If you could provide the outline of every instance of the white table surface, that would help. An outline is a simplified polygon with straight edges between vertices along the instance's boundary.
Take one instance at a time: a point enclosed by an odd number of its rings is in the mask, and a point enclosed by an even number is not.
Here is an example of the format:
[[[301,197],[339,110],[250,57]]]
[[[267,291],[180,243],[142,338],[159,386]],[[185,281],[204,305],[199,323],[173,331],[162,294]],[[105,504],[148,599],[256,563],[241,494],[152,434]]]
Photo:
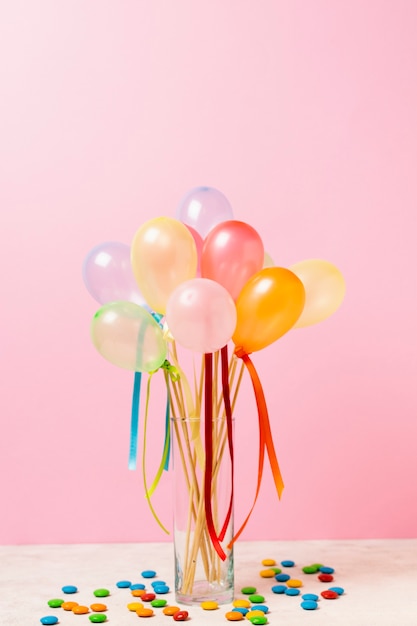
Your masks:
[[[235,549],[235,583],[236,597],[243,597],[239,590],[245,585],[254,585],[265,598],[265,603],[270,607],[269,624],[292,626],[312,625],[317,626],[417,626],[417,539],[398,540],[247,542],[237,542]],[[128,589],[118,589],[115,584],[119,579],[143,582],[140,572],[145,569],[156,569],[159,578],[165,580],[173,589],[173,549],[170,543],[142,543],[138,544],[103,544],[16,546],[0,546],[0,624],[6,626],[28,626],[40,624],[40,618],[46,615],[57,615],[61,626],[87,626],[91,624],[88,615],[77,615],[58,609],[50,609],[46,602],[52,598],[62,598],[84,604],[102,601],[108,606],[107,623],[116,626],[126,626],[140,623],[144,620],[126,609],[127,602],[134,601]],[[278,563],[284,559],[293,559],[297,565],[287,572],[304,582],[302,592],[318,593],[333,584],[345,588],[345,594],[336,600],[321,599],[316,611],[305,611],[300,606],[301,598],[273,594],[271,588],[275,580],[260,578],[261,559],[274,558]],[[189,622],[199,626],[226,624],[225,612],[232,607],[226,604],[215,611],[205,611],[198,606],[186,607],[190,616]],[[320,583],[315,575],[305,575],[301,568],[317,561],[335,568],[334,583]],[[155,615],[146,622],[157,626],[176,622],[155,608]],[[111,591],[111,595],[101,600],[94,597],[93,590],[104,586]],[[75,596],[63,595],[61,587],[69,584],[77,585],[79,591]],[[176,604],[173,592],[163,596],[171,604]]]

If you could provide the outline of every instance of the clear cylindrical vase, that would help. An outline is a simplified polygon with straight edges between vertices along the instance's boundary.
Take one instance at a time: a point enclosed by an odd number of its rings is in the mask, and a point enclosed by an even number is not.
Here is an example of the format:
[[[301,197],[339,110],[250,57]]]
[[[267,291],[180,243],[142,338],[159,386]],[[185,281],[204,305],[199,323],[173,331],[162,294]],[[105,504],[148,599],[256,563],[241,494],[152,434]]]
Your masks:
[[[173,455],[173,468],[174,496],[173,501],[175,565],[175,588],[177,601],[186,604],[195,604],[210,600],[218,602],[219,604],[231,602],[234,594],[234,573],[233,546],[228,547],[233,537],[233,499],[230,445],[230,438],[234,436],[225,418],[214,418],[211,423],[211,470],[209,478],[212,527],[219,543],[213,542],[208,521],[207,500],[206,452],[205,427],[204,418],[171,418],[171,436]]]

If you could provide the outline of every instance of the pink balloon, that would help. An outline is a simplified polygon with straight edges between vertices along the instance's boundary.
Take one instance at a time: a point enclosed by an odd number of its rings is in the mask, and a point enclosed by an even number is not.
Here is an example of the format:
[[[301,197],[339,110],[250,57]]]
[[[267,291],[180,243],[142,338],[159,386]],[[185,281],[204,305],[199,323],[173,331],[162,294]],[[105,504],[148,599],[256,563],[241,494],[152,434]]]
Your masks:
[[[214,226],[226,220],[233,219],[233,210],[228,200],[222,192],[212,187],[201,186],[189,190],[181,200],[176,212],[176,218],[185,224],[191,226],[200,233],[201,237],[205,237]]]
[[[211,280],[203,278],[196,278],[184,282],[173,291],[168,301],[166,311],[166,320],[169,330],[176,341],[185,348],[204,353],[214,352],[222,348],[231,338],[235,329],[237,317],[235,304],[227,291],[219,284]]]
[[[185,225],[193,237],[196,245],[197,251],[197,269],[196,276],[199,277],[201,276],[201,259],[203,244],[203,239],[199,233],[192,227],[187,224]]]
[[[230,220],[217,225],[208,235],[204,242],[201,263],[202,276],[214,280],[224,286],[231,295],[235,301],[249,278],[262,269],[264,262],[264,247],[260,237],[253,227],[241,221]]]

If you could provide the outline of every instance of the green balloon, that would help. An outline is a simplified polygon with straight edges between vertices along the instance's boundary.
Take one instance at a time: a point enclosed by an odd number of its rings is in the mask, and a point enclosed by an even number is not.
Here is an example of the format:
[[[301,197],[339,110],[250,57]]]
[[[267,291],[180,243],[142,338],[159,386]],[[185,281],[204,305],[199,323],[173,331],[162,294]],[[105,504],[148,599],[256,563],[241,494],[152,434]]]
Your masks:
[[[149,312],[144,308],[134,303],[126,301],[116,301],[105,305],[97,311],[91,323],[91,335],[92,341],[98,352],[108,361],[121,368],[139,372],[152,372],[158,369],[165,360],[167,352],[166,343],[160,326]]]

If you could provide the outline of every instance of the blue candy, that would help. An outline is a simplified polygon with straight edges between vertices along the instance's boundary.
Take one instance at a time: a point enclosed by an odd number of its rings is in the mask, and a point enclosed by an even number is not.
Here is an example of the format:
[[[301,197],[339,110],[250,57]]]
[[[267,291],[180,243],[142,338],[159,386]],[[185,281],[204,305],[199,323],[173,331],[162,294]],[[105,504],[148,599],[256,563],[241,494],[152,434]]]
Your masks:
[[[236,607],[232,609],[232,611],[241,613],[244,617],[249,611],[249,609],[244,607]]]
[[[269,609],[268,606],[261,604],[254,604],[256,605],[252,605],[251,610],[260,610],[264,612],[265,614],[268,613]]]
[[[284,560],[280,562],[283,567],[293,567],[295,565],[294,561],[290,560]]]
[[[130,582],[132,581],[123,580],[116,582],[116,586],[119,588],[130,588],[132,583]]]
[[[339,596],[343,594],[344,593],[344,589],[342,587],[334,586],[329,588],[330,590],[336,592]]]
[[[169,592],[170,590],[169,586],[160,584],[161,585],[155,585],[153,588],[155,593],[158,594],[165,594]]]
[[[40,617],[40,622],[45,625],[50,625],[57,624],[58,622],[58,617],[54,616],[45,616],[41,618]]]
[[[281,594],[285,593],[285,592],[287,588],[285,585],[275,585],[270,589],[274,592],[272,593]]]
[[[300,594],[300,590],[297,588],[286,588],[284,593],[287,595],[292,596],[296,596]]]
[[[166,582],[161,580],[151,581],[151,586],[153,587],[161,585],[166,585]]]
[[[142,589],[142,590],[146,589],[146,586],[144,584],[140,583],[134,583],[136,584],[131,584],[130,587],[131,590]]]
[[[78,590],[76,586],[71,585],[67,585],[62,587],[62,591],[67,594],[72,594],[77,592]]]
[[[277,574],[276,573],[275,578],[278,582],[284,582],[288,581],[291,577],[287,574]]]
[[[317,601],[319,598],[319,596],[315,594],[311,593],[307,593],[302,595],[302,599],[308,601]]]
[[[334,569],[334,568],[326,566],[322,566],[319,568],[320,572],[327,574],[333,574],[335,570]]]
[[[316,601],[310,600],[303,600],[305,601],[301,602],[301,607],[305,610],[314,610],[316,609],[318,605]]]
[[[152,570],[145,570],[141,572],[141,575],[145,578],[153,578],[156,576],[156,572]]]

